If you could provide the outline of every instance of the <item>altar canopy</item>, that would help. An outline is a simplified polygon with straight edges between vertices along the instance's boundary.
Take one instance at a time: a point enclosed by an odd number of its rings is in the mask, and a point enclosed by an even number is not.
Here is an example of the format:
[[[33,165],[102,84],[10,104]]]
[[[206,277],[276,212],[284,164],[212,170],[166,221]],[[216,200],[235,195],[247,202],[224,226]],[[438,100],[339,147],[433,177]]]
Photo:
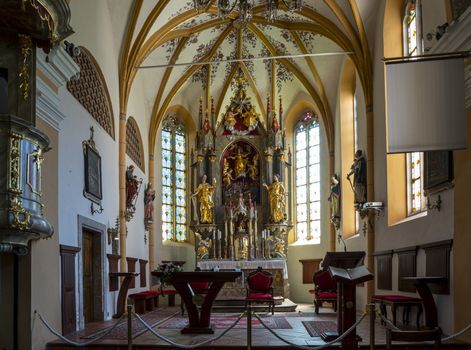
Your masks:
[[[203,103],[200,99],[199,114],[199,129],[196,142],[197,148],[192,153],[191,179],[192,195],[192,229],[196,234],[195,248],[199,267],[205,270],[218,266],[222,269],[231,269],[254,270],[259,266],[275,272],[274,279],[278,280],[279,295],[285,295],[285,286],[283,281],[287,281],[286,257],[287,253],[287,235],[292,226],[287,205],[291,202],[290,194],[285,190],[292,181],[290,177],[291,153],[286,147],[281,97],[277,115],[268,97],[266,110],[267,120],[264,124],[246,92],[247,83],[241,72],[235,79],[236,88],[228,104],[218,120],[212,101],[209,113],[203,114]]]

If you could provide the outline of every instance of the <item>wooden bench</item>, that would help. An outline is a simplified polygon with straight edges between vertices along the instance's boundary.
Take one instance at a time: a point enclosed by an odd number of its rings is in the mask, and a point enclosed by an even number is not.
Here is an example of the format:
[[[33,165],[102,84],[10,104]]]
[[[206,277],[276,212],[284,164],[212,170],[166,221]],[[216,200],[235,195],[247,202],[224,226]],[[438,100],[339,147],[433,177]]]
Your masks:
[[[142,291],[144,292],[135,293],[128,296],[133,302],[135,306],[135,312],[139,314],[143,314],[148,311],[152,311],[159,306],[159,295],[161,295],[161,291]]]
[[[414,297],[403,296],[399,295],[376,295],[371,298],[372,302],[379,304],[380,310],[382,315],[387,318],[387,312],[386,307],[390,306],[393,318],[393,324],[397,326],[397,319],[396,315],[397,307],[403,307],[403,325],[409,325],[409,316],[411,307],[413,306],[417,307],[417,311],[416,324],[418,328],[420,324],[420,317],[422,313],[422,299]]]
[[[160,292],[162,292],[161,294],[165,296],[166,294],[168,297],[168,306],[175,306],[175,295],[177,294],[176,290],[163,290]]]

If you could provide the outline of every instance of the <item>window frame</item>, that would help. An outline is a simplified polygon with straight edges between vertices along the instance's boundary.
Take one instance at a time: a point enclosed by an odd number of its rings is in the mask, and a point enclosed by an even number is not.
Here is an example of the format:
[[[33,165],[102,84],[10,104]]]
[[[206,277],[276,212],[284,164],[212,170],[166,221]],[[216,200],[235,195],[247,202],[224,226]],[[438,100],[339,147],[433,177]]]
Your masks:
[[[316,245],[321,244],[322,236],[322,223],[321,178],[322,167],[321,154],[322,143],[321,140],[321,131],[319,117],[312,111],[305,111],[303,114],[302,119],[295,124],[294,131],[294,153],[295,157],[294,172],[294,186],[296,195],[294,197],[294,204],[295,220],[294,224],[295,228],[295,244],[300,244],[307,245],[314,244]],[[306,186],[306,221],[298,222],[297,208],[298,210],[297,195],[298,186],[297,183],[297,165],[298,151],[296,144],[297,134],[301,132],[306,133],[306,166],[306,184],[300,186]],[[318,146],[318,163],[309,164],[309,148]],[[310,167],[319,164],[319,180],[310,184]],[[310,186],[319,183],[319,197],[315,200],[311,202],[310,193]],[[318,128],[318,143],[310,145],[309,132],[312,128]],[[318,202],[319,208],[319,219],[311,220],[311,210],[310,205]],[[301,239],[298,234],[298,223],[305,223],[307,228],[306,239]],[[319,234],[317,238],[311,236],[311,223],[316,221],[319,221]],[[299,132],[300,128],[304,128],[305,129]]]
[[[183,206],[177,204],[177,189],[183,190],[183,196],[187,198],[188,188],[188,133],[184,123],[174,115],[169,115],[162,124],[161,135],[161,152],[164,150],[170,151],[171,160],[170,161],[170,167],[164,166],[164,160],[162,156],[161,161],[161,171],[163,172],[165,168],[170,170],[171,177],[170,186],[164,184],[164,178],[162,174],[161,185],[162,192],[161,196],[162,202],[162,211],[165,205],[171,206],[172,210],[171,221],[164,221],[163,212],[162,213],[162,241],[167,242],[184,243],[189,241],[188,216],[188,207],[185,200]],[[184,188],[177,186],[177,173],[176,158],[177,154],[184,154],[184,160],[183,170],[184,176]],[[176,144],[176,135],[180,135],[184,137],[184,153],[178,152]],[[163,142],[164,132],[170,133],[171,136],[170,141],[170,148],[164,148]],[[184,222],[177,222],[177,208],[184,208],[185,214]],[[184,239],[177,239],[177,228],[179,224],[185,226]],[[170,188],[171,198],[171,203],[164,203],[164,187]],[[169,222],[173,231],[170,239],[164,232],[164,224]]]

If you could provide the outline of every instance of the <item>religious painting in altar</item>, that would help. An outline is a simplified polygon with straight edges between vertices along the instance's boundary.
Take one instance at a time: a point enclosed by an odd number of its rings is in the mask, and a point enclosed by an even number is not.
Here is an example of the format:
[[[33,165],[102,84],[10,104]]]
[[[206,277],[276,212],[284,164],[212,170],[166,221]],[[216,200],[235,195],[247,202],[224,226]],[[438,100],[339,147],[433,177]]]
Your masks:
[[[260,203],[260,156],[256,148],[246,141],[235,141],[226,148],[221,158],[220,165],[221,172],[223,201],[226,205],[231,205],[236,206],[239,200],[241,193],[244,201],[248,201],[249,197],[253,204]]]

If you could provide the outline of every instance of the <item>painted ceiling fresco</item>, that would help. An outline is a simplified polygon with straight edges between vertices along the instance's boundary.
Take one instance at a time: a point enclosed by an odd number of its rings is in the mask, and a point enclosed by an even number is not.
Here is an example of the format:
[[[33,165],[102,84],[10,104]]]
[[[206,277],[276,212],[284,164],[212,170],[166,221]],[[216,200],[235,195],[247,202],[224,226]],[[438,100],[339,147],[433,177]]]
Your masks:
[[[265,110],[267,95],[276,101],[282,96],[286,107],[299,96],[322,96],[324,110],[335,106],[339,75],[345,55],[277,59],[274,64],[269,60],[263,58],[280,55],[299,55],[309,53],[345,52],[345,48],[333,41],[333,37],[352,41],[359,40],[359,34],[350,30],[359,31],[354,12],[361,18],[362,13],[371,13],[371,1],[345,0],[305,0],[302,13],[291,13],[283,7],[278,8],[277,20],[270,24],[264,17],[264,0],[255,0],[254,16],[248,26],[241,28],[237,20],[237,12],[233,13],[225,20],[219,18],[214,0],[210,4],[205,12],[199,13],[193,9],[193,0],[174,0],[170,1],[144,0],[136,22],[136,28],[132,37],[135,42],[142,28],[151,28],[146,30],[142,46],[152,45],[152,49],[145,51],[137,66],[164,65],[170,63],[189,64],[168,68],[137,69],[137,79],[142,80],[148,109],[161,112],[173,104],[182,104],[196,117],[199,96],[205,96],[208,91],[213,98],[220,114],[229,100],[234,86],[233,80],[239,74],[243,74],[248,82],[247,91],[259,113]],[[216,61],[210,65],[194,65],[190,63]],[[242,62],[223,62],[234,59],[255,59]],[[275,74],[271,74],[274,66]]]

